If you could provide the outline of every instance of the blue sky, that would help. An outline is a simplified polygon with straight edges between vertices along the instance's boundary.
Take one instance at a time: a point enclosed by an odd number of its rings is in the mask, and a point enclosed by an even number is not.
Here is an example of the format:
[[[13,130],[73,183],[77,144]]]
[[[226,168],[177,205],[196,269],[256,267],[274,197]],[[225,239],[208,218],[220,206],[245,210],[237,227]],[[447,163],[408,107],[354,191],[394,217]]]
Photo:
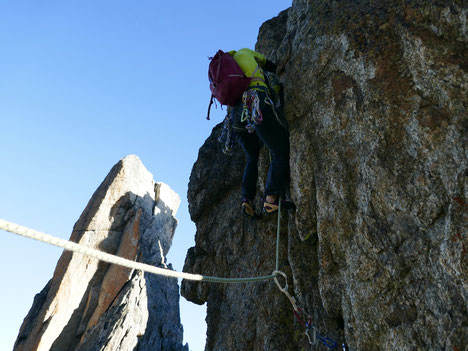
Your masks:
[[[157,181],[165,182],[180,195],[182,202],[177,216],[179,224],[168,260],[180,272],[188,248],[194,245],[195,227],[188,215],[186,195],[190,172],[200,147],[215,125],[223,119],[224,111],[212,109],[212,121],[204,120],[210,96],[207,77],[208,56],[213,56],[218,49],[227,50],[254,47],[260,25],[291,5],[291,0],[231,1],[169,1],[46,0],[42,1],[0,0],[0,217],[68,240],[72,229],[91,196],[115,163],[129,154],[137,154]],[[0,231],[0,268],[3,282],[0,291],[1,326],[0,333],[0,350],[10,350],[36,293],[40,292],[50,278],[61,253],[60,249]],[[194,305],[181,298],[181,313],[185,331],[185,339],[194,351],[203,350],[205,339],[205,308]]]

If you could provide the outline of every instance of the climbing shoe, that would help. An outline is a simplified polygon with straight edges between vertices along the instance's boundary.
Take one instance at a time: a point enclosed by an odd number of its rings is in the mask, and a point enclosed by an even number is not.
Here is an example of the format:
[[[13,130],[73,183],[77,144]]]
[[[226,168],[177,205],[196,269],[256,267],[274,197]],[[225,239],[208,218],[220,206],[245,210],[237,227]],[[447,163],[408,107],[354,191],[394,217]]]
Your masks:
[[[259,216],[255,211],[252,200],[244,198],[242,200],[242,205],[241,210],[244,215],[248,217],[255,218],[259,218]]]
[[[272,214],[277,212],[279,208],[279,203],[278,201],[273,203],[268,202],[264,199],[263,212],[266,214]],[[284,209],[289,210],[293,210],[297,207],[295,205],[292,201],[286,200],[281,200],[281,208]]]

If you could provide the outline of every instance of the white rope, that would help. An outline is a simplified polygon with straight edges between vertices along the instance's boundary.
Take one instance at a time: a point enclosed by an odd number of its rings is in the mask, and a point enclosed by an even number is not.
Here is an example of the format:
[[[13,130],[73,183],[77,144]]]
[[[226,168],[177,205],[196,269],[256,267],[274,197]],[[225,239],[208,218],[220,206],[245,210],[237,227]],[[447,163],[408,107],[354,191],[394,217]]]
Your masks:
[[[19,235],[59,247],[69,251],[80,253],[87,256],[96,258],[100,260],[132,269],[136,269],[145,272],[168,277],[185,279],[189,280],[222,283],[236,283],[257,282],[275,278],[275,274],[264,276],[241,278],[224,278],[200,275],[174,271],[169,269],[165,269],[147,264],[134,261],[110,254],[79,244],[52,236],[2,219],[0,219],[0,229]]]

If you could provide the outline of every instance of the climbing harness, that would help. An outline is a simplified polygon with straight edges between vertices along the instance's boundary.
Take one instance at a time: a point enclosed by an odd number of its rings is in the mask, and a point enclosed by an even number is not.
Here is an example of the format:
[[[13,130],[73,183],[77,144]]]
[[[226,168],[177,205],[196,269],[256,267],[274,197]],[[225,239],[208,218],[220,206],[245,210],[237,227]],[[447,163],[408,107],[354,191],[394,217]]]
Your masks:
[[[247,123],[245,127],[249,133],[254,133],[256,125],[260,125],[263,121],[263,114],[260,108],[261,100],[257,90],[253,89],[248,89],[250,90],[245,91],[242,98],[243,108],[241,118],[241,123]],[[280,117],[277,111],[277,108],[267,92],[264,101],[266,105],[270,106],[276,119],[281,126],[287,130],[287,126],[283,120]]]
[[[279,124],[286,130],[288,130],[287,122],[282,118],[278,112],[278,108],[280,108],[280,99],[275,93],[274,88],[268,88],[259,87],[246,90],[243,94],[239,106],[229,106],[225,118],[222,132],[218,139],[222,146],[223,153],[232,156],[235,140],[235,133],[248,131],[250,133],[255,133],[255,126],[261,124],[264,118],[261,108],[261,95],[258,94],[259,89],[266,94],[264,100],[264,104],[270,106],[275,117]],[[277,103],[273,102],[277,99]],[[270,97],[270,95],[275,97]]]
[[[330,338],[321,336],[312,324],[312,319],[309,315],[306,322],[299,316],[306,311],[297,305],[296,300],[288,291],[287,275],[283,272],[279,270],[279,251],[280,235],[281,213],[281,200],[279,199],[276,240],[276,254],[275,269],[271,275],[263,276],[240,278],[226,278],[201,275],[174,271],[166,268],[161,268],[151,265],[134,261],[100,251],[77,243],[62,239],[1,219],[0,220],[0,229],[19,235],[53,245],[74,252],[98,259],[102,261],[122,266],[127,268],[140,270],[144,272],[175,278],[180,278],[195,281],[200,281],[229,284],[230,283],[237,283],[258,282],[273,279],[279,289],[288,299],[292,305],[294,314],[298,320],[306,329],[305,334],[308,338],[309,344],[316,345],[318,340],[329,348],[334,348],[338,345]],[[278,277],[283,277],[285,282],[283,287],[279,282]],[[343,343],[343,350],[347,350],[347,346]]]
[[[228,107],[227,113],[224,120],[223,130],[218,140],[222,145],[223,154],[232,155],[235,141],[235,131],[242,132],[246,130],[250,133],[255,133],[255,126],[261,124],[263,121],[263,114],[260,107],[260,97],[257,90],[250,89],[244,92],[242,99],[242,111],[240,115],[239,121],[235,121],[236,117],[236,107]],[[286,128],[277,113],[272,100],[267,94],[265,98],[265,103],[271,107],[276,118],[281,125]]]

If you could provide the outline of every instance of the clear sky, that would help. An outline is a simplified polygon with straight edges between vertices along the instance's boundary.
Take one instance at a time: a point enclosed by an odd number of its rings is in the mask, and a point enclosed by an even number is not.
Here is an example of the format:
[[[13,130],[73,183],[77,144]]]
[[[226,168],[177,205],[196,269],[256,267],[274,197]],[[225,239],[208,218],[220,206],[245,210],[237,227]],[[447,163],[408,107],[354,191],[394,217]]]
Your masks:
[[[219,49],[227,50],[254,47],[260,25],[291,5],[291,0],[184,1],[58,0],[0,0],[0,217],[65,239],[69,238],[72,228],[94,192],[115,163],[129,154],[137,154],[156,181],[165,182],[180,195],[182,202],[177,216],[179,224],[168,259],[177,271],[181,271],[187,249],[194,245],[195,227],[188,215],[186,195],[190,172],[200,147],[213,128],[224,116],[224,111],[212,107],[212,121],[205,120],[210,95],[207,77],[208,58]],[[21,324],[32,304],[34,295],[40,292],[52,275],[62,250],[51,246],[0,231],[0,266],[2,285],[0,292],[0,350],[11,350]],[[205,309],[187,302],[181,297],[181,314],[185,339],[193,351],[203,350],[206,332]]]

